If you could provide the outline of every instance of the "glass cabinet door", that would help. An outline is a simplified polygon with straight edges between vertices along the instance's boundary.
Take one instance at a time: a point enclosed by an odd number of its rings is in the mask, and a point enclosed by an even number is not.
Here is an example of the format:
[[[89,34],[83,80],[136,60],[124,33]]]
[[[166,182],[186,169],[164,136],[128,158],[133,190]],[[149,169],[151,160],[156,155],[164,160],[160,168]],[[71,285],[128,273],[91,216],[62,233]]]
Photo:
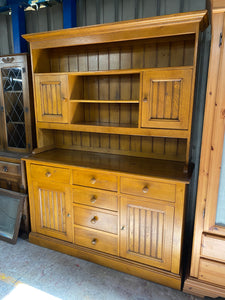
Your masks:
[[[23,87],[22,72],[22,68],[13,67],[11,68],[2,68],[1,70],[3,93],[3,104],[5,113],[6,129],[6,148],[26,148],[25,122],[24,113]]]

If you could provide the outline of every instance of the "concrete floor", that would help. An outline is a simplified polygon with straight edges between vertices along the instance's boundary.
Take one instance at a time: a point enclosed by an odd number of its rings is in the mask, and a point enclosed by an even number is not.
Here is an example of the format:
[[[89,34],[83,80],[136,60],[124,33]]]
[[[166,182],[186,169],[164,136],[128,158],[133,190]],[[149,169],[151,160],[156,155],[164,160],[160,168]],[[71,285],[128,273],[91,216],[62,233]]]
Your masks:
[[[34,245],[25,240],[19,238],[16,245],[12,245],[0,240],[0,299],[9,300],[16,299],[31,300],[35,299],[42,300],[48,299],[77,300],[81,299],[88,300],[142,300],[146,299],[159,300],[197,300],[198,298],[160,285],[95,264],[51,250]]]

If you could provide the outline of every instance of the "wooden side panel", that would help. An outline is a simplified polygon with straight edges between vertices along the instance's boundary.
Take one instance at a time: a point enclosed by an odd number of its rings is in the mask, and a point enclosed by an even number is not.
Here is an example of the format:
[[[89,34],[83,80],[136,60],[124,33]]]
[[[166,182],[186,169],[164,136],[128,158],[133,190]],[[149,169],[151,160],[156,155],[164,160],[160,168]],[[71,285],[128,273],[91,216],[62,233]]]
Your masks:
[[[122,257],[168,270],[170,270],[171,266],[172,241],[173,229],[173,221],[174,207],[152,201],[146,201],[140,197],[139,199],[129,196],[130,197],[122,196],[121,199],[121,221],[120,244],[120,254]]]

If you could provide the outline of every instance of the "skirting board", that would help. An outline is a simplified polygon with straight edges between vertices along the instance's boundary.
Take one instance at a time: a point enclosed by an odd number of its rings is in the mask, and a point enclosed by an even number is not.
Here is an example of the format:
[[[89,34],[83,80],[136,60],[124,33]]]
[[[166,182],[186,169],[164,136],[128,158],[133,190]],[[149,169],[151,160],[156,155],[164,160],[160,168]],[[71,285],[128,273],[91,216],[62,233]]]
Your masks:
[[[36,233],[31,232],[29,236],[29,241],[37,245],[41,246],[64,253],[73,256],[93,262],[101,265],[115,269],[119,271],[127,273],[141,278],[179,290],[181,289],[181,276],[165,271],[145,265],[140,264],[129,260],[103,253],[94,250],[79,246],[63,241]]]
[[[183,291],[186,293],[201,297],[207,296],[208,297],[214,298],[221,297],[225,297],[225,287],[216,286],[216,285],[204,282],[192,277],[187,277],[189,278],[185,280],[184,285]]]

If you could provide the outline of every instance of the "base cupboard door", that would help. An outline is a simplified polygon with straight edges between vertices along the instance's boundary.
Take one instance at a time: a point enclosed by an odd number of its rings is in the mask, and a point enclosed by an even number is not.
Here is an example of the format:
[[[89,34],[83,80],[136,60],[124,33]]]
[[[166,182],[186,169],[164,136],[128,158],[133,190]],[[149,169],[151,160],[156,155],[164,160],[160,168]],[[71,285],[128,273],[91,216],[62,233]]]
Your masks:
[[[73,237],[72,226],[72,207],[70,195],[70,187],[62,184],[56,183],[58,184],[53,183],[33,182],[34,205],[35,209],[35,219],[36,231],[39,233],[56,238],[67,241],[72,242]]]
[[[163,203],[163,204],[157,201],[133,197],[131,196],[122,196],[121,199],[120,250],[120,256],[142,263],[167,270],[171,270],[171,262],[173,227],[174,211],[174,207],[171,205]]]

